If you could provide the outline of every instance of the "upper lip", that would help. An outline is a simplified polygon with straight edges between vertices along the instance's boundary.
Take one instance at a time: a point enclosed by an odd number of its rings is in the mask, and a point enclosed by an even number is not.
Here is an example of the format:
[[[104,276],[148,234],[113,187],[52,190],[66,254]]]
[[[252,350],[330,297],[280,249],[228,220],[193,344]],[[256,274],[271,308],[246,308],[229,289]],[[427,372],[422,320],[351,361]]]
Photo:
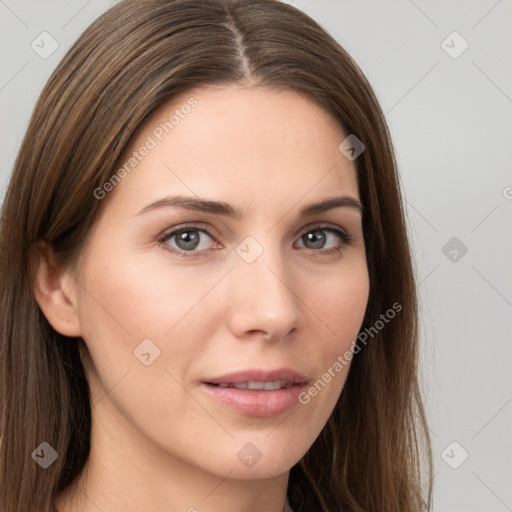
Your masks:
[[[265,369],[252,369],[244,370],[223,375],[218,377],[214,377],[203,379],[204,383],[214,384],[227,383],[260,382],[267,382],[284,381],[296,384],[302,384],[307,382],[307,378],[302,374],[289,368],[282,368],[273,370]]]

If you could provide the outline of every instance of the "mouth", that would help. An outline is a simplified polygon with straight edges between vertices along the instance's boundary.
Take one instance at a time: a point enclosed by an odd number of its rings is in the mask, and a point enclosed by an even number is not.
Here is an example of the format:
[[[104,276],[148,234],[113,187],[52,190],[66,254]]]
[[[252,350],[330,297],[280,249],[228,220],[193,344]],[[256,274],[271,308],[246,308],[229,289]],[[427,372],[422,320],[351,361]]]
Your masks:
[[[222,387],[235,387],[242,386],[241,389],[255,389],[259,390],[264,389],[266,385],[270,386],[270,389],[277,388],[277,389],[296,384],[302,384],[306,383],[308,379],[301,373],[288,368],[280,368],[276,369],[250,369],[231,373],[220,376],[203,379],[203,382],[212,385],[218,385]]]
[[[308,381],[306,377],[299,373],[289,369],[265,370],[255,369],[229,374],[219,377],[204,379],[201,383],[201,387],[206,394],[219,404],[246,416],[262,418],[267,418],[278,416],[291,409],[298,404],[298,396],[305,387]]]
[[[279,381],[260,382],[256,381],[237,382],[205,383],[207,384],[221,388],[233,388],[240,389],[257,390],[274,391],[280,389],[286,389],[296,384],[288,381]]]

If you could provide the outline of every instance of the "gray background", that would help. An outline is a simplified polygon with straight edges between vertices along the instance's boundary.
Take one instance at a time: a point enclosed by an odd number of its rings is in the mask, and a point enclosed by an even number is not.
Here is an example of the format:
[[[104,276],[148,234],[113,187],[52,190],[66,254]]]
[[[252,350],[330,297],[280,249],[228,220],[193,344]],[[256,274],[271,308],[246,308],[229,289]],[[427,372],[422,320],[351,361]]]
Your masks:
[[[434,447],[435,469],[435,511],[493,512],[512,511],[512,418],[511,353],[512,267],[511,263],[512,155],[512,0],[447,1],[405,0],[388,1],[288,0],[317,20],[347,49],[367,75],[376,92],[390,126],[405,191],[410,231],[415,252],[422,313],[422,374]],[[0,0],[0,138],[1,142],[0,191],[3,197],[14,159],[39,92],[60,59],[78,36],[97,16],[116,2],[105,0],[56,1]],[[42,45],[39,35],[45,30],[58,42],[58,49],[46,59],[33,50],[30,43]],[[468,49],[458,55],[467,41]],[[44,48],[51,48],[47,39]]]

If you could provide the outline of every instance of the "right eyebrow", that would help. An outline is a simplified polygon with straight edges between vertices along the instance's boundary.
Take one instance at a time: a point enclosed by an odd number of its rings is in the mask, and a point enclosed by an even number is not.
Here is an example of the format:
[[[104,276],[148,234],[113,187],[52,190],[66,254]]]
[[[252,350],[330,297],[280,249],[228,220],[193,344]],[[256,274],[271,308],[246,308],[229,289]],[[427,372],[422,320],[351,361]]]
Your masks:
[[[141,215],[147,212],[157,209],[169,207],[180,207],[189,210],[209,213],[241,219],[242,215],[241,211],[224,202],[204,200],[196,198],[184,196],[167,196],[145,206],[137,215]]]

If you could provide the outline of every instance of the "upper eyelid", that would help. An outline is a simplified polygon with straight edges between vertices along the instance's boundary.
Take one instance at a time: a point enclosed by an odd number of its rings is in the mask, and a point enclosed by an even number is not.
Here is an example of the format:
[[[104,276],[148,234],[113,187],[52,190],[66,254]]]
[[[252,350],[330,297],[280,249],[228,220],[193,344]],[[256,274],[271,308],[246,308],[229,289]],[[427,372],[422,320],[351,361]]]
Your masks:
[[[215,231],[208,226],[208,225],[200,223],[185,223],[170,228],[164,229],[158,237],[158,239],[165,239],[169,238],[179,232],[187,230],[187,229],[192,230],[203,231],[211,237],[213,238],[215,236],[211,231]]]
[[[319,229],[332,229],[344,232],[348,234],[348,230],[342,226],[338,224],[330,222],[323,222],[314,222],[307,225],[301,228],[295,232],[295,237],[299,234],[310,230]]]

